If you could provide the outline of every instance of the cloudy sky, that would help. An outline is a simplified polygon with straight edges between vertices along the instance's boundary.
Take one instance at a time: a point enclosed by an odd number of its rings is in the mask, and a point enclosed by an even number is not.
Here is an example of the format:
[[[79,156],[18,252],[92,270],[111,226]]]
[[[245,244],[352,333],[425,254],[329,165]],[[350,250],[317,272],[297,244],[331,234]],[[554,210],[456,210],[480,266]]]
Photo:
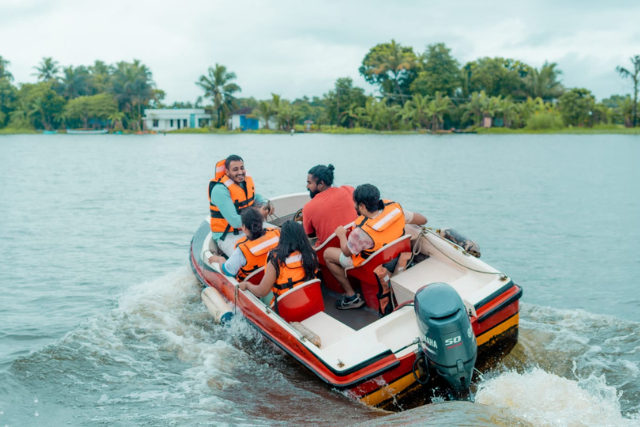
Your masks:
[[[33,68],[44,56],[51,56],[62,65],[90,65],[97,59],[110,63],[138,58],[151,69],[157,86],[167,92],[166,101],[193,101],[203,92],[193,83],[212,65],[220,62],[236,73],[243,95],[265,99],[273,92],[291,100],[304,95],[320,96],[330,90],[336,78],[348,76],[372,94],[375,89],[359,76],[358,69],[364,56],[373,45],[394,40],[421,53],[431,43],[444,42],[461,64],[485,56],[500,56],[518,59],[538,67],[546,61],[558,62],[566,87],[587,87],[600,99],[615,93],[630,93],[630,84],[616,76],[615,65],[630,66],[629,57],[640,54],[640,0],[603,1],[585,0],[493,0],[441,1],[317,0],[312,2],[296,0],[178,0],[0,0],[0,55],[11,62],[9,69],[18,83],[34,82]]]

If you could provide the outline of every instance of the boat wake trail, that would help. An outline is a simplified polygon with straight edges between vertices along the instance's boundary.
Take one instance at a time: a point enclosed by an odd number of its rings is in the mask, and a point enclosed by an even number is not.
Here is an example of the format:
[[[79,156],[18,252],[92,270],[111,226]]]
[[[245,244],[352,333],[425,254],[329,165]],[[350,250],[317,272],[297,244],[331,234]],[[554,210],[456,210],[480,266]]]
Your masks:
[[[132,424],[165,425],[350,425],[366,422],[370,425],[387,425],[396,417],[409,426],[415,417],[417,425],[443,425],[448,424],[489,425],[481,420],[503,420],[507,425],[566,426],[625,426],[638,425],[640,339],[637,335],[638,324],[579,311],[564,311],[522,304],[520,342],[495,370],[487,373],[477,385],[475,405],[458,402],[445,402],[392,415],[356,403],[329,388],[263,337],[239,313],[227,327],[214,324],[200,299],[201,285],[186,265],[157,279],[131,286],[119,296],[113,309],[88,320],[53,344],[14,361],[3,384],[11,401],[0,403],[0,425],[25,425],[36,416],[74,425]]]
[[[524,304],[522,308],[520,341],[499,369],[486,375],[478,387],[476,402],[501,407],[507,407],[524,419],[536,425],[636,426],[640,419],[640,388],[637,381],[640,376],[640,339],[636,332],[640,327],[639,323],[622,320],[608,315],[597,315],[580,310],[560,310],[546,307]]]
[[[290,422],[300,425],[322,425],[342,419],[353,422],[371,417],[372,409],[358,407],[345,417],[340,414],[353,403],[334,393],[294,364],[291,359],[265,339],[239,314],[227,327],[215,325],[200,298],[201,285],[186,265],[157,279],[131,286],[118,297],[116,306],[111,311],[91,318],[53,344],[14,361],[9,371],[9,381],[2,386],[12,388],[11,401],[0,404],[2,425],[18,425],[38,414],[39,420],[50,419],[75,425],[131,424],[167,425],[202,424],[221,425],[255,424],[264,425],[284,425]],[[334,409],[326,410],[319,402],[330,403]]]
[[[622,417],[618,393],[614,387],[607,385],[603,377],[590,377],[583,380],[570,380],[535,368],[525,373],[507,372],[481,383],[476,396],[476,403],[498,407],[507,408],[520,418],[538,426],[637,426],[639,421]]]

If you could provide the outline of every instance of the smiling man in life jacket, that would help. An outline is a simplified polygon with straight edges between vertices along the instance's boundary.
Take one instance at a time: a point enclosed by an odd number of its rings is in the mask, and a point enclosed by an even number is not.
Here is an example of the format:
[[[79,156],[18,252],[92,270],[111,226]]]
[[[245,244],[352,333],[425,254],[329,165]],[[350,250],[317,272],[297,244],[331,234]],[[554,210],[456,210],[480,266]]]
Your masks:
[[[357,267],[365,261],[374,252],[403,235],[405,224],[412,224],[423,225],[428,221],[422,214],[404,211],[398,203],[388,200],[381,200],[379,190],[371,184],[362,184],[355,189],[353,196],[356,211],[360,215],[355,222],[356,226],[347,239],[345,227],[340,226],[334,231],[340,240],[340,248],[327,248],[324,254],[325,260],[330,271],[345,291],[345,295],[343,299],[336,301],[336,308],[343,310],[363,307],[365,303],[361,296],[354,291],[345,273],[345,267]]]
[[[242,225],[241,214],[242,210],[252,206],[260,206],[261,212],[265,218],[274,211],[268,204],[266,199],[255,192],[254,182],[250,175],[245,171],[243,158],[236,155],[231,155],[216,164],[216,174],[209,184],[210,222],[212,237],[222,251],[229,257],[232,253],[238,240],[245,237],[241,229]]]

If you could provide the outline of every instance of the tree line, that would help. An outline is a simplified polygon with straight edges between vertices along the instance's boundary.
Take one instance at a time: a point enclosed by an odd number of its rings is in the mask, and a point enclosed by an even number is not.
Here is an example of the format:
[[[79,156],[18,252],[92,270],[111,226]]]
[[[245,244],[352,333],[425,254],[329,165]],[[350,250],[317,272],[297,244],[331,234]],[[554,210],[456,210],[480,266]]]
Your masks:
[[[165,92],[157,88],[150,70],[138,60],[108,64],[98,60],[91,66],[61,66],[51,58],[45,58],[33,69],[38,82],[15,85],[9,69],[10,62],[0,56],[0,128],[27,129],[92,128],[101,127],[136,131],[142,129],[142,118],[146,108],[176,107],[181,108],[202,107],[205,98],[211,101],[205,108],[212,116],[212,127],[227,127],[229,115],[236,109],[249,107],[252,117],[259,119],[269,127],[288,130],[295,126],[313,122],[315,127],[329,125],[347,128],[364,128],[378,130],[459,129],[486,124],[511,128],[551,129],[569,126],[588,127],[600,124],[619,124],[631,127],[638,126],[638,86],[640,74],[640,56],[631,57],[631,67],[618,66],[614,72],[629,81],[632,95],[614,95],[599,102],[587,88],[564,88],[560,79],[562,73],[555,63],[546,63],[538,69],[515,59],[485,57],[461,65],[443,43],[428,45],[423,54],[393,41],[373,46],[363,59],[358,73],[375,88],[376,96],[366,96],[365,89],[354,86],[352,78],[337,78],[333,88],[321,97],[304,97],[291,101],[274,94],[267,100],[237,97],[242,88],[236,83],[237,75],[218,63],[195,82],[205,93],[194,102],[175,102],[171,105],[163,104]]]

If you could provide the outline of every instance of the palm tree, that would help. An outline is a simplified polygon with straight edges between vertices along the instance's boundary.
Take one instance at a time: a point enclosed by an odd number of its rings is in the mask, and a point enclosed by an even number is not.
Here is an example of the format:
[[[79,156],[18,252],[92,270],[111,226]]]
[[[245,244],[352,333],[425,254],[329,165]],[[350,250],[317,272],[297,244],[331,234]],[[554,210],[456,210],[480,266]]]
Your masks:
[[[258,106],[252,111],[252,115],[260,121],[264,121],[265,125],[265,129],[269,129],[270,122],[272,118],[276,115],[276,112],[272,105],[269,101],[263,101],[259,101]]]
[[[348,128],[351,128],[358,125],[358,121],[359,117],[357,112],[358,106],[356,103],[352,103],[348,108],[341,112],[339,122],[339,124]]]
[[[108,117],[108,119],[111,123],[112,124],[112,128],[115,129],[118,127],[123,127],[122,125],[122,121],[125,117],[125,115],[123,112],[116,110],[111,113]]]
[[[408,125],[410,128],[412,123],[415,126],[414,120],[415,116],[415,108],[412,101],[408,101],[402,107],[398,113],[401,123]]]
[[[617,103],[617,107],[616,109],[620,115],[623,119],[625,127],[631,127],[633,123],[634,103],[632,99],[628,95]]]
[[[93,65],[88,67],[89,71],[91,75],[91,81],[92,91],[95,93],[102,93],[107,91],[109,87],[111,75],[113,74],[114,70],[113,66],[107,64],[100,60],[96,60]]]
[[[461,119],[462,122],[466,122],[471,118],[475,126],[479,126],[483,118],[489,102],[487,97],[484,91],[479,92],[473,92],[471,98],[468,103],[463,106],[464,112]]]
[[[130,112],[130,117],[134,120],[128,121],[128,125],[135,124],[139,126],[142,115],[142,107],[148,105],[149,101],[158,95],[154,88],[155,85],[152,79],[152,74],[149,69],[138,60],[134,60],[132,64],[122,61],[116,64],[116,67],[110,79],[110,89],[119,106],[119,111]]]
[[[85,96],[90,95],[89,81],[90,79],[89,71],[83,66],[79,66],[75,68],[72,65],[63,69],[63,76],[61,84],[62,86],[62,95],[68,100],[76,98],[80,96]]]
[[[371,97],[367,97],[364,107],[360,107],[356,108],[356,113],[358,117],[358,122],[365,127],[373,128],[376,119],[377,109],[377,105],[378,101],[374,97],[370,96]]]
[[[0,57],[0,79],[6,79],[12,82],[13,78],[13,77],[11,73],[7,71],[7,68],[10,63],[10,61],[6,60],[1,56]]]
[[[401,111],[401,107],[398,104],[389,106],[390,102],[389,98],[384,98],[379,102],[375,104],[376,111],[374,116],[374,120],[373,124],[375,129],[381,130],[386,127],[387,130],[391,131],[395,121],[400,118],[399,112]]]
[[[218,127],[221,127],[222,123],[223,113],[231,111],[235,105],[234,93],[241,91],[240,87],[231,81],[236,79],[236,74],[232,72],[228,72],[226,67],[216,63],[214,68],[208,67],[208,76],[202,75],[196,84],[205,90],[205,97],[212,98],[218,117]]]
[[[39,66],[33,67],[37,72],[32,75],[36,75],[39,81],[49,82],[50,81],[54,81],[58,79],[58,75],[61,69],[57,62],[50,57],[44,57],[40,63]]]
[[[444,115],[446,112],[450,111],[452,105],[452,101],[448,96],[442,97],[441,92],[436,92],[435,98],[428,103],[425,113],[431,118],[431,129],[435,131],[440,130],[440,124],[442,124]]]
[[[542,68],[539,70],[535,68],[530,68],[527,75],[524,79],[526,90],[529,96],[534,98],[538,97],[547,100],[556,99],[560,97],[564,91],[564,88],[558,78],[562,72],[556,69],[557,64],[545,62]]]
[[[516,104],[512,101],[513,100],[509,97],[499,100],[497,108],[497,113],[501,113],[503,120],[503,125],[505,128],[509,128],[516,118],[518,114],[518,108]]]
[[[634,67],[633,72],[623,67],[617,66],[616,70],[622,78],[630,78],[633,83],[633,127],[636,127],[637,123],[637,114],[638,94],[638,90],[640,70],[640,55],[636,55],[630,59]]]
[[[32,100],[29,106],[29,110],[27,113],[28,117],[34,121],[38,118],[43,125],[45,130],[49,130],[52,128],[51,123],[51,115],[47,107],[46,101],[43,96],[39,96]]]
[[[427,122],[427,119],[430,115],[428,111],[429,107],[429,102],[427,97],[419,94],[415,94],[410,101],[408,101],[405,105],[409,104],[411,108],[413,113],[411,118],[413,122],[415,128],[421,128],[425,126]]]

